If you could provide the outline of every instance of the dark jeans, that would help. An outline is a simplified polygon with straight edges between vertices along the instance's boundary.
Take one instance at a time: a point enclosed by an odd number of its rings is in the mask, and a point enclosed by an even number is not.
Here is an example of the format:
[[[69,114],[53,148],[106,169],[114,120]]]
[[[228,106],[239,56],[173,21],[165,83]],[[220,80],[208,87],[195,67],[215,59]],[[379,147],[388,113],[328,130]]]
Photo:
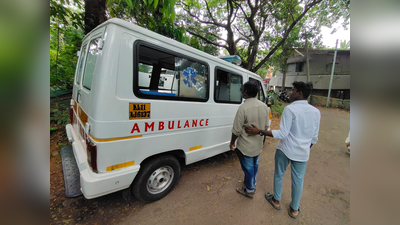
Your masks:
[[[236,148],[235,150],[238,156],[242,169],[244,172],[244,183],[247,189],[251,191],[255,190],[256,184],[257,173],[258,173],[259,156],[251,157],[245,156],[240,150]]]

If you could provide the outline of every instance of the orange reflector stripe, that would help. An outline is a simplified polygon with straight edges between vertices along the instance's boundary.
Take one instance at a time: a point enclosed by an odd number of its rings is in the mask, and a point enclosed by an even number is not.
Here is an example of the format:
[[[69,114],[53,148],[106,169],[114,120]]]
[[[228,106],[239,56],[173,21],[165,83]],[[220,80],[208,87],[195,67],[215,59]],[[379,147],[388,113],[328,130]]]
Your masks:
[[[107,167],[106,170],[107,172],[118,169],[128,167],[134,165],[134,162],[136,161],[132,161],[124,163],[123,163]]]
[[[272,119],[271,110],[269,108],[269,119],[271,120]]]
[[[200,146],[196,146],[189,148],[189,151],[198,150],[196,149],[201,149],[202,147],[202,145],[198,145]]]
[[[88,120],[88,116],[80,106],[78,104],[78,115],[83,125],[84,126],[85,126]]]
[[[99,142],[107,142],[112,141],[123,140],[127,139],[138,138],[142,137],[142,135],[131,136],[127,137],[114,138],[104,139],[97,139],[93,137],[90,134],[90,136],[94,141]]]
[[[76,99],[73,99],[74,103],[73,107],[75,112],[81,121],[83,125],[84,127],[85,125],[88,120],[88,116],[80,106],[75,100]]]
[[[76,114],[77,112],[77,103],[73,98],[74,104],[73,103],[73,108],[75,112]]]

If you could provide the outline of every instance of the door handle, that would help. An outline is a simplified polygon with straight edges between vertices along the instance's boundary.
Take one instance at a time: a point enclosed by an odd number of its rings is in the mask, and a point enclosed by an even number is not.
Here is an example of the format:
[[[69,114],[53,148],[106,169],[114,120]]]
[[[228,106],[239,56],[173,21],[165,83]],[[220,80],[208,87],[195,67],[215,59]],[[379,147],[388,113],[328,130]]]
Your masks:
[[[77,102],[80,103],[81,90],[78,90],[77,95]]]

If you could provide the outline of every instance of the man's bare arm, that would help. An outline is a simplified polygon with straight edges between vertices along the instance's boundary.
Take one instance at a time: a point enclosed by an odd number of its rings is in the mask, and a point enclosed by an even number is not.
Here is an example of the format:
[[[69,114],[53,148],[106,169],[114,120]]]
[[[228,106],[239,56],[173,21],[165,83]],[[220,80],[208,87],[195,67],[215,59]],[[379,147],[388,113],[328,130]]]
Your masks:
[[[230,148],[233,152],[235,149],[235,142],[238,136],[236,136],[236,135],[232,133],[230,145]]]

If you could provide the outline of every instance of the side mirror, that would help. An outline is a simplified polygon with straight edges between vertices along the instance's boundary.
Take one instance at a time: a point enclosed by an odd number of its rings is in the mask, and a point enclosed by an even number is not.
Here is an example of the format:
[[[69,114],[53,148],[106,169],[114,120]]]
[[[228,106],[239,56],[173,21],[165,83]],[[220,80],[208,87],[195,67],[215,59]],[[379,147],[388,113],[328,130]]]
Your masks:
[[[267,99],[267,103],[266,103],[268,107],[272,107],[270,106],[274,105],[274,97],[272,96],[268,96]]]

